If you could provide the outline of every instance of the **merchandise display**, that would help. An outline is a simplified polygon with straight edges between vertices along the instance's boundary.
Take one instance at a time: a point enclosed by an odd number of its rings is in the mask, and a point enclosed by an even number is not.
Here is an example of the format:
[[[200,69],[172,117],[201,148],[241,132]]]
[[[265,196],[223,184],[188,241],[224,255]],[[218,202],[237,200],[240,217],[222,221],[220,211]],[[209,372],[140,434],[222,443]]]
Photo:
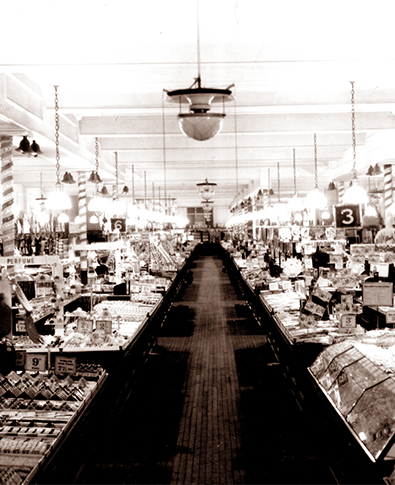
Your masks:
[[[380,357],[375,349],[372,353],[369,348],[373,350],[371,344],[360,345],[347,341],[329,347],[322,352],[310,368],[311,374],[336,409],[340,412],[347,424],[351,426],[357,438],[373,459],[385,458],[380,455],[385,451],[392,456],[392,451],[388,446],[395,436],[395,421],[393,415],[393,411],[395,404],[395,362],[393,358],[393,348],[390,354],[384,351]],[[390,338],[393,344],[393,334]]]
[[[111,371],[104,370],[102,363],[108,363],[111,370],[121,366],[124,357],[143,334],[158,313],[160,319],[161,308],[180,278],[186,259],[197,244],[186,245],[183,256],[172,249],[169,241],[151,241],[131,243],[119,249],[101,252],[92,251],[88,260],[100,259],[108,265],[109,271],[88,278],[88,284],[83,286],[74,270],[76,264],[63,261],[56,257],[45,257],[45,264],[37,266],[38,258],[30,258],[27,265],[20,264],[16,278],[2,277],[3,291],[11,296],[3,302],[4,312],[10,313],[10,321],[1,344],[9,354],[9,363],[2,362],[2,369],[11,371],[0,375],[0,471],[4,483],[28,483],[57,446],[67,438],[68,432],[88,408],[89,404]],[[142,360],[155,341],[149,329],[144,335],[142,345],[133,352]],[[59,276],[63,270],[63,279]]]
[[[96,373],[90,377],[73,376],[62,374],[16,372],[12,371],[6,376],[0,375],[0,476],[2,483],[30,483],[39,466],[43,465],[50,455],[53,449],[65,440],[69,430],[77,420],[83,409],[86,409],[106,379],[106,374],[103,369],[96,369]]]
[[[393,327],[394,301],[391,273],[394,260],[394,246],[390,244],[351,244],[348,251],[345,246],[345,240],[319,241],[313,240],[296,242],[292,251],[282,253],[278,239],[252,252],[246,257],[241,257],[231,244],[222,245],[232,256],[234,263],[251,295],[256,295],[265,311],[288,346],[303,353],[304,345],[316,343],[316,355],[306,369],[317,387],[336,410],[361,447],[372,461],[394,460],[395,423],[392,411],[395,405],[395,331]],[[276,276],[270,271],[274,260],[282,269]],[[386,318],[381,324],[374,312],[384,314]],[[294,254],[297,243],[299,253]]]

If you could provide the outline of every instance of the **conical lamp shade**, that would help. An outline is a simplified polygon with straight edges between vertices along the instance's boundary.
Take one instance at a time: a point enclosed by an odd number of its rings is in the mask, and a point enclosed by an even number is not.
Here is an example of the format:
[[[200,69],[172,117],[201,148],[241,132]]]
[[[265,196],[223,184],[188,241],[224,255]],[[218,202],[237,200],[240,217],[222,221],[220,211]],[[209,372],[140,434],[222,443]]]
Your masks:
[[[15,150],[22,153],[32,153],[32,150],[30,146],[30,142],[28,141],[27,136],[23,136],[23,138],[20,143],[18,148]]]
[[[31,151],[35,154],[32,156],[37,157],[38,155],[43,153],[40,148],[40,146],[35,142],[37,141],[33,140],[31,146],[30,145]]]

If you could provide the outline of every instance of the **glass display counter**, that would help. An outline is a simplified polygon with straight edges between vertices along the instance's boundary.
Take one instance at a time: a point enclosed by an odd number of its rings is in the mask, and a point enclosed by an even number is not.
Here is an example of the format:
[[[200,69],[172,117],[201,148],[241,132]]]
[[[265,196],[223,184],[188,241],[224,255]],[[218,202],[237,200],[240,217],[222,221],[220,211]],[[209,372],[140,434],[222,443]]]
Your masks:
[[[395,459],[392,448],[395,434],[395,380],[394,376],[383,371],[352,345],[346,341],[330,346],[323,350],[309,369],[310,374],[349,428],[356,439],[372,461]]]

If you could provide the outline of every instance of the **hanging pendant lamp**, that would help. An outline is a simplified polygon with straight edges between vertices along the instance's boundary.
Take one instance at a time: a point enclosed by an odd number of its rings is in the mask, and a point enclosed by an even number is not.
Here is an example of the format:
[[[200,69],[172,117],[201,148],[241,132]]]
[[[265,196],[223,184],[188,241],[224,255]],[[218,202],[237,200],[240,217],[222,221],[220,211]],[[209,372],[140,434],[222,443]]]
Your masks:
[[[59,139],[59,113],[58,94],[57,90],[58,86],[54,86],[55,94],[55,139],[56,161],[56,177],[55,192],[49,195],[48,200],[48,206],[53,210],[67,210],[72,208],[71,200],[67,193],[62,191],[62,185],[60,177],[60,162]]]
[[[208,181],[207,177],[204,182],[201,183],[197,183],[196,186],[199,187],[199,193],[201,197],[204,201],[209,201],[215,194],[215,188],[217,184],[212,182],[208,182]]]
[[[88,210],[94,212],[105,212],[105,201],[102,196],[98,188],[98,184],[102,182],[98,174],[99,166],[99,150],[98,139],[96,136],[95,141],[95,171],[92,172],[88,181],[95,183],[95,192],[93,197],[90,201],[88,205]]]
[[[72,174],[68,172],[65,172],[63,178],[61,182],[63,184],[72,184],[76,183],[74,179],[73,178]]]
[[[19,145],[15,150],[23,154],[31,154],[32,152],[32,151],[29,140],[28,140],[27,136],[23,136],[23,137]]]
[[[119,179],[118,175],[118,153],[114,151],[115,161],[115,169],[116,179],[114,189],[112,205],[111,209],[113,214],[113,215],[117,215],[124,214],[126,211],[126,207],[124,203],[119,199],[118,188]]]
[[[297,185],[296,164],[296,151],[294,147],[293,152],[293,178],[294,192],[293,197],[289,200],[288,205],[288,210],[292,212],[297,212],[303,210],[303,200],[298,197],[297,192]]]
[[[383,173],[378,164],[379,163],[376,163],[373,169],[372,177],[373,176],[383,175],[381,174]]]
[[[224,103],[233,99],[230,89],[233,84],[225,89],[209,88],[202,87],[201,83],[200,60],[199,18],[198,5],[198,0],[196,0],[197,8],[197,21],[198,75],[194,82],[189,88],[170,91],[165,91],[170,101],[178,101],[180,108],[183,103],[189,104],[189,113],[179,113],[178,117],[180,130],[187,136],[198,141],[203,141],[211,138],[217,135],[220,131],[225,117],[225,113],[210,113],[213,103],[221,103],[224,107]]]
[[[351,81],[351,110],[352,132],[353,163],[352,175],[352,179],[349,187],[345,192],[343,198],[343,203],[356,204],[368,204],[368,197],[366,192],[358,183],[357,173],[356,166],[356,145],[355,122],[355,118],[354,95],[355,94],[354,87],[354,81]]]
[[[315,182],[315,188],[307,194],[305,201],[305,206],[310,209],[324,209],[327,205],[327,201],[324,194],[319,191],[318,184],[318,172],[317,149],[317,145],[316,134],[314,134],[314,156],[315,156],[314,160]]]
[[[30,143],[27,137],[27,135],[24,135],[19,145],[19,146],[14,150],[24,155],[33,156],[33,157],[37,157],[38,155],[43,153],[40,148],[38,144],[34,139],[30,145]]]
[[[99,166],[99,156],[98,139],[99,138],[95,137],[95,170],[91,172],[91,173],[87,181],[87,182],[94,183],[96,186],[96,193],[97,191],[97,184],[102,183],[102,181],[100,177],[98,172]]]

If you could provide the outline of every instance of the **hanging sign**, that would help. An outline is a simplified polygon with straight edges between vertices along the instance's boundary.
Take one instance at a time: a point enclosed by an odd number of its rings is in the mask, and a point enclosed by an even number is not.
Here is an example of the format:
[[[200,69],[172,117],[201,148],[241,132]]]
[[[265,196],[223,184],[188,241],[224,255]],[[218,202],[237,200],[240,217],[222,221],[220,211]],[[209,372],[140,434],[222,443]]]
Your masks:
[[[343,204],[334,207],[335,213],[335,223],[337,228],[361,228],[361,209],[360,205],[356,204]]]
[[[126,232],[126,219],[124,218],[111,218],[111,230],[113,233],[116,229],[117,230],[120,232]]]
[[[27,265],[45,265],[60,264],[60,260],[59,256],[51,256],[45,255],[43,256],[37,256],[15,257],[0,257],[0,265],[2,266],[22,264]]]
[[[375,307],[380,306],[394,307],[393,294],[393,282],[364,282],[362,288],[363,306],[371,306]]]

